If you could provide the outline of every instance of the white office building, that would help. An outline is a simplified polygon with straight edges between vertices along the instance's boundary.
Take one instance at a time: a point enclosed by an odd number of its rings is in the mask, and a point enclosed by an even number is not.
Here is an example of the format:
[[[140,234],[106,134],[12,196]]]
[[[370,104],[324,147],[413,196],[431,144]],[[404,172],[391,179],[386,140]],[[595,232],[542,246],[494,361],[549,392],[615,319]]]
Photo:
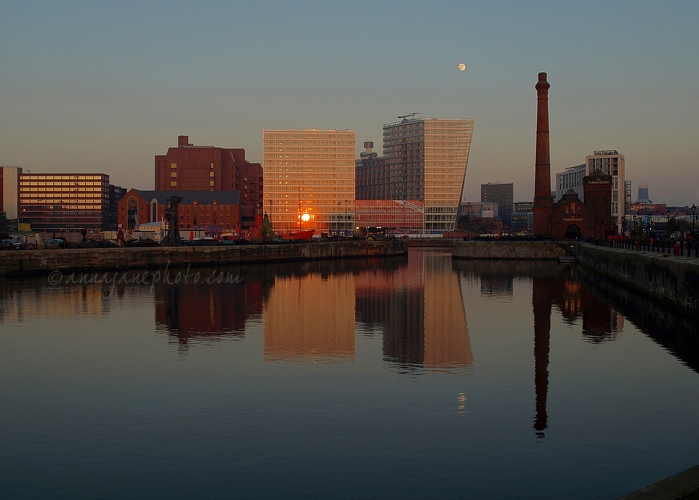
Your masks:
[[[598,169],[605,173],[612,176],[612,193],[611,210],[612,216],[617,226],[618,231],[622,231],[622,223],[625,213],[625,158],[615,150],[600,150],[591,155],[586,156],[587,175]]]

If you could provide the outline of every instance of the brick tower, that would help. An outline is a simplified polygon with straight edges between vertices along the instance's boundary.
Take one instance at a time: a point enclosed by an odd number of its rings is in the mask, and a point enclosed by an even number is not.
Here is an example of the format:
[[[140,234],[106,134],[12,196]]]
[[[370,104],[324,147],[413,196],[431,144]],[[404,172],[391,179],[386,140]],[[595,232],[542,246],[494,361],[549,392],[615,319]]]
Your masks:
[[[538,74],[538,81],[535,87],[537,92],[537,121],[536,144],[535,189],[533,207],[533,232],[535,237],[551,237],[551,224],[550,217],[552,212],[553,202],[551,195],[550,166],[549,130],[548,107],[548,90],[550,85],[547,81],[547,74],[543,72]]]

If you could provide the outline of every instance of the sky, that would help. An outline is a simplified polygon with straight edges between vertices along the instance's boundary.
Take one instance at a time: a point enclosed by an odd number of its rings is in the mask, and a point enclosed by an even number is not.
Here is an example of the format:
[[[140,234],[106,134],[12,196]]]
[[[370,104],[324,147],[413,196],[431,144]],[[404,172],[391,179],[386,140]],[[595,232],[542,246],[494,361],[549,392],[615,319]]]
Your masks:
[[[358,154],[368,140],[381,152],[382,126],[412,112],[423,118],[474,118],[475,124],[463,199],[479,201],[481,183],[514,183],[514,201],[533,200],[536,120],[536,84],[538,72],[548,72],[552,187],[555,173],[584,162],[595,150],[615,149],[625,156],[634,202],[640,186],[647,186],[651,200],[670,205],[699,204],[699,22],[699,1],[562,1],[303,1],[63,1],[0,0],[0,165],[17,165],[34,172],[96,172],[109,174],[112,184],[151,190],[154,184],[154,157],[177,145],[177,135],[188,135],[192,144],[245,149],[248,161],[262,162],[262,129],[355,129]]]

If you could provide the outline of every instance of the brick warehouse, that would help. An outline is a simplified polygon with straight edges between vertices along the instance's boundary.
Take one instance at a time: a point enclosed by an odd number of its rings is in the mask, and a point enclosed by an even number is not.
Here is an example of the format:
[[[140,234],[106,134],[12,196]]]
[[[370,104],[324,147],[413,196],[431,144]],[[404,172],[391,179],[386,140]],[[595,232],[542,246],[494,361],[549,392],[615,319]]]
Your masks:
[[[179,207],[179,228],[184,229],[200,227],[219,227],[224,231],[240,229],[239,191],[145,191],[132,189],[119,201],[118,216],[118,223],[120,228],[127,230],[137,229],[142,224],[164,220],[167,207],[167,200],[173,196],[178,196],[182,198]]]
[[[195,146],[189,142],[189,136],[178,136],[178,146],[169,148],[166,155],[155,155],[155,191],[207,191],[211,192],[240,191],[240,224],[245,228],[253,227],[255,220],[255,213],[261,206],[263,198],[263,175],[261,163],[251,163],[245,159],[245,150],[241,148],[226,148],[210,146]]]

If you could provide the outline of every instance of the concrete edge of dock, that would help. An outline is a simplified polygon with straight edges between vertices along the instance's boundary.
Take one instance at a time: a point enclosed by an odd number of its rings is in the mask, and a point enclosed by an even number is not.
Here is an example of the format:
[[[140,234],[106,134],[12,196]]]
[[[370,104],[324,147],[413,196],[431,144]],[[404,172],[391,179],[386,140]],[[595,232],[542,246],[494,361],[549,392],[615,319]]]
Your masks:
[[[169,247],[33,250],[7,250],[0,252],[0,276],[16,276],[50,274],[54,271],[71,271],[84,272],[140,269],[195,266],[222,266],[331,259],[393,257],[408,254],[408,244],[399,240],[375,241],[321,242],[269,245],[193,246]]]
[[[631,493],[622,497],[618,500],[683,500],[699,499],[699,465],[698,465],[646,487]]]
[[[576,262],[591,272],[642,295],[652,299],[679,312],[695,317],[699,317],[699,259],[687,257],[670,256],[661,254],[603,247],[579,242],[576,246]]]

